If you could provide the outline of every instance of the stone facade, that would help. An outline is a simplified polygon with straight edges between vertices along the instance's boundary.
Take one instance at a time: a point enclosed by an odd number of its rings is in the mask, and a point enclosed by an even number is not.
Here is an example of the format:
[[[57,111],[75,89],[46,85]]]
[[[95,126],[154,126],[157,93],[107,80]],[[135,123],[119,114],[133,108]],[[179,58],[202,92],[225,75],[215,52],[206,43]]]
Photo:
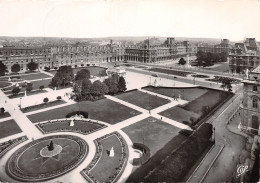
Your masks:
[[[11,71],[11,66],[15,64],[19,64],[22,72],[28,70],[26,65],[30,62],[33,62],[38,63],[39,69],[43,69],[45,67],[52,67],[53,65],[53,59],[51,51],[52,50],[48,47],[2,47],[4,48],[0,48],[0,61],[2,61],[2,63],[6,65],[8,70]]]
[[[248,133],[252,134],[257,135],[259,134],[259,130],[260,110],[260,72],[257,72],[260,66],[257,67],[257,68],[252,71],[249,78],[245,80],[243,80],[244,87],[243,88],[243,103],[241,109],[242,107],[242,129],[245,129]]]

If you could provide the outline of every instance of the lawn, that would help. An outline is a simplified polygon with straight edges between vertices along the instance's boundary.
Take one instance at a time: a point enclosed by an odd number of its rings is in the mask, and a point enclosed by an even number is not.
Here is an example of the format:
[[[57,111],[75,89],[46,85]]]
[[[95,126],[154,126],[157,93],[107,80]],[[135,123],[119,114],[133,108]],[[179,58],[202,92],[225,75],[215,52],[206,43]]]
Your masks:
[[[208,91],[208,89],[204,88],[197,87],[187,88],[182,88],[164,87],[157,87],[150,86],[142,88],[142,89],[156,93],[170,97],[176,96],[177,97],[178,97],[180,93],[181,96],[184,95],[185,100],[190,101],[194,100],[202,95]]]
[[[222,96],[221,93],[223,92],[214,90],[209,90],[208,92],[197,98],[197,99],[190,102],[182,108],[184,108],[186,110],[191,111],[193,112],[201,115],[201,112],[202,106],[209,106],[211,108],[221,100],[223,100],[227,97]]]
[[[10,85],[11,85],[11,83],[2,81],[0,81],[0,88],[6,87]]]
[[[38,94],[41,93],[45,93],[48,91],[44,90],[33,90],[35,91],[27,92],[26,93],[27,96]],[[14,95],[10,95],[7,97],[11,99],[15,98],[24,97],[25,94],[22,92],[21,93]]]
[[[9,112],[5,112],[2,114],[0,114],[0,119],[8,117],[10,117],[10,116]]]
[[[126,147],[126,145],[123,139],[124,147],[122,147],[122,141],[119,140],[118,136],[114,135],[111,135],[99,141],[101,149],[101,154],[97,155],[96,153],[96,158],[98,158],[98,160],[94,166],[88,171],[88,174],[92,176],[99,182],[112,182],[110,181],[112,178],[113,182],[116,182],[120,176],[120,175],[124,169],[125,166],[128,158],[128,153],[127,155],[128,150],[123,151],[125,150],[122,149]],[[114,152],[114,157],[109,156],[108,153],[111,149],[113,146]],[[95,159],[95,157],[93,161],[94,163]],[[120,165],[122,166],[120,169]],[[115,176],[115,178],[111,177]]]
[[[0,122],[0,139],[3,138],[8,137],[8,136],[16,134],[22,132],[22,131],[19,126],[18,126],[14,120],[7,120],[9,121]]]
[[[63,100],[54,100],[56,101],[52,101],[47,103],[42,103],[37,105],[24,108],[21,109],[22,112],[25,113],[33,111],[42,109],[55,106],[58,105],[64,104],[67,103]]]
[[[39,89],[39,88],[42,84],[45,88],[48,87],[49,83],[50,85],[51,79],[45,79],[43,80],[34,81],[30,82],[33,84],[33,90],[35,90]],[[10,94],[12,93],[11,89],[12,91],[13,87],[11,87],[10,86],[9,91],[5,91],[4,93],[6,94]],[[24,92],[26,89],[26,87],[22,87],[21,90],[21,92]],[[21,87],[22,85],[20,82],[19,86]]]
[[[227,79],[231,81],[232,84],[237,84],[241,83],[241,80],[233,78],[218,76],[214,76],[214,78],[212,79],[207,79],[205,80],[210,81],[220,83],[224,80],[222,79]]]
[[[144,69],[146,70],[155,72],[167,74],[172,75],[174,75],[186,77],[188,74],[193,74],[190,72],[182,71],[169,69],[155,68],[152,68],[148,69]]]
[[[43,121],[55,119],[65,118],[65,116],[69,113],[73,111],[81,111],[83,110],[88,112],[89,116],[89,118],[106,122],[110,124],[115,124],[119,122],[140,114],[140,112],[115,102],[108,99],[104,99],[93,102],[89,101],[85,101],[79,102],[78,103],[63,107],[31,115],[27,116],[33,123]]]
[[[153,109],[168,103],[171,102],[167,99],[166,99],[153,95],[149,94],[136,90],[134,91],[123,93],[119,95],[115,96],[117,98],[135,105],[145,109]]]
[[[171,108],[170,108],[160,113],[159,114],[166,117],[174,120],[181,123],[186,123],[183,121],[189,122],[187,123],[192,123],[191,120],[191,118],[194,118],[195,121],[200,115],[191,111],[186,110],[178,106],[176,106]]]
[[[180,129],[176,127],[157,119],[152,117],[147,118],[127,127],[123,128],[122,130],[129,136],[133,143],[139,143],[143,144],[144,143],[150,149],[151,155],[153,155],[159,150],[163,148],[173,137],[177,135],[180,130]]]
[[[63,131],[73,132],[77,132],[81,133],[85,135],[106,127],[105,125],[92,121],[80,120],[73,120],[74,122],[74,126],[70,126],[71,122],[71,120],[64,120],[62,121],[50,122],[38,124],[36,126],[44,133],[51,133]]]
[[[99,76],[105,74],[106,77],[106,68],[102,67],[94,66],[90,66],[88,67],[83,67],[73,68],[73,73],[76,74],[79,70],[83,69],[87,69],[89,70],[91,75],[95,76]],[[57,71],[55,70],[53,71],[49,71],[49,73],[53,73],[51,74],[55,75]]]
[[[229,64],[228,62],[222,62],[224,63],[220,63],[213,65],[215,66],[205,67],[204,68],[204,69],[209,70],[223,72],[229,72],[230,71]]]
[[[36,74],[31,74],[25,75],[21,75],[20,78],[24,80],[30,80],[28,81],[32,80],[41,79],[47,78],[49,78],[52,77],[48,75],[43,73],[38,73]]]

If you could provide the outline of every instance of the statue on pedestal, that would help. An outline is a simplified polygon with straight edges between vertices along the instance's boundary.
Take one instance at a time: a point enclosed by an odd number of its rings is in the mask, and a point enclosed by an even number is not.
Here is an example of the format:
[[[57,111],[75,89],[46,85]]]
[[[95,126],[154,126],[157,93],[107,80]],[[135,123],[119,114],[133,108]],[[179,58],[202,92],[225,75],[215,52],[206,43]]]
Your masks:
[[[47,146],[49,151],[52,151],[54,148],[53,141],[51,141],[49,146],[48,144]]]

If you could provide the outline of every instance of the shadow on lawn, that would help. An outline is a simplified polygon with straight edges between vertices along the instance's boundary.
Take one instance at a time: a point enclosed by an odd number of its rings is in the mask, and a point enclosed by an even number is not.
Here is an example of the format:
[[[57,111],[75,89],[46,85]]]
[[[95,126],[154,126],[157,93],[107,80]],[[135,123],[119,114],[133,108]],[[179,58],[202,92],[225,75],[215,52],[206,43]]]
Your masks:
[[[144,177],[151,171],[159,165],[161,164],[161,161],[165,159],[171,152],[179,147],[188,137],[187,137],[183,135],[179,134],[176,136],[170,141],[161,149],[154,154],[147,163],[136,169],[136,171],[131,174],[126,182],[140,182],[144,181]]]

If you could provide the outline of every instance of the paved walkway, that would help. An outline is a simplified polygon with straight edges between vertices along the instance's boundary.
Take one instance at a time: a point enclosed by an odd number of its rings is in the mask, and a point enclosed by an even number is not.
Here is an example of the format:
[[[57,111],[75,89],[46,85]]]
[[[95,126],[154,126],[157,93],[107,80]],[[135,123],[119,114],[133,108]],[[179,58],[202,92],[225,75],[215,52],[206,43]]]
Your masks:
[[[40,70],[40,72],[50,76],[52,77],[55,76],[51,73],[47,72],[43,70]]]

